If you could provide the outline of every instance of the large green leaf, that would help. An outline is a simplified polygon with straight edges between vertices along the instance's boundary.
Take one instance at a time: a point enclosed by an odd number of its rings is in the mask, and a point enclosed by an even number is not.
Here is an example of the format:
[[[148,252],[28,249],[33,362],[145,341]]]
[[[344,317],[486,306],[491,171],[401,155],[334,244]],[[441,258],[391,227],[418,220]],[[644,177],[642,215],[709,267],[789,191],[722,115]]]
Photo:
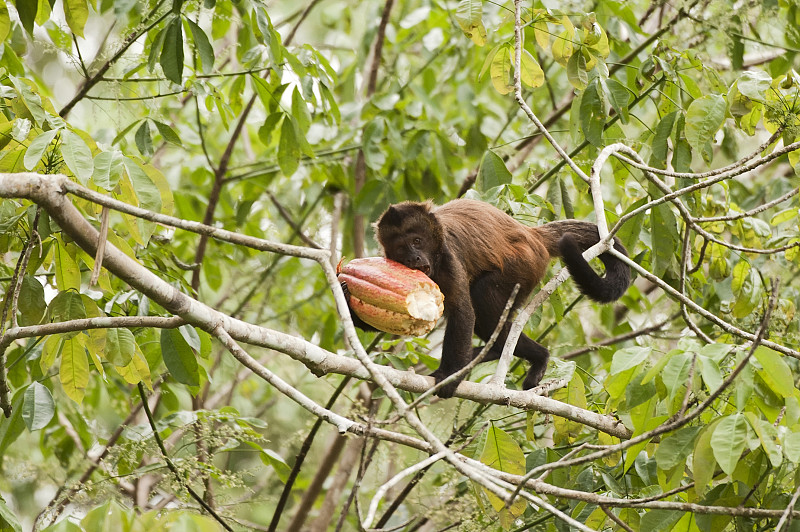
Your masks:
[[[586,87],[581,100],[580,109],[580,121],[581,129],[587,141],[597,147],[603,146],[603,130],[605,123],[606,115],[599,91],[596,79]]]
[[[81,335],[77,335],[70,338],[65,338],[63,344],[61,351],[61,361],[59,371],[60,380],[64,391],[69,398],[78,403],[82,402],[84,397],[85,391],[89,381],[89,370],[88,359],[83,345],[81,339]]]
[[[65,17],[68,25],[73,33],[78,36],[83,37],[83,30],[88,18],[89,13],[89,9],[87,0],[63,0],[63,5]]]
[[[70,290],[60,292],[52,299],[48,307],[48,315],[49,319],[56,322],[73,320],[78,319],[83,319],[87,318],[85,306],[80,294],[74,291]]]
[[[652,350],[650,347],[638,346],[633,346],[618,350],[614,353],[611,364],[610,374],[614,375],[635,367],[647,360]]]
[[[748,424],[744,415],[736,413],[723,418],[716,426],[710,441],[714,457],[721,468],[726,474],[731,475],[740,459],[747,440],[748,430]]]
[[[125,366],[129,364],[135,352],[135,342],[134,337],[130,330],[123,328],[108,328],[106,334],[104,356],[106,359],[116,366]]]
[[[89,179],[92,175],[94,167],[91,151],[85,142],[80,136],[73,132],[68,130],[64,130],[61,135],[61,151],[64,161],[69,169],[78,179],[82,184],[86,184]]]
[[[480,458],[481,462],[497,470],[517,475],[523,475],[525,471],[525,457],[520,447],[509,434],[492,424],[487,434],[486,440]],[[524,511],[527,505],[525,499],[519,498],[508,509],[514,517],[519,517]],[[505,507],[506,502],[487,490],[486,494],[496,511],[502,511]]]
[[[695,438],[702,428],[699,426],[686,427],[663,439],[657,448],[655,454],[655,458],[659,468],[666,471],[671,469],[684,462],[691,452],[695,445]]]
[[[699,494],[703,494],[713,478],[717,465],[713,450],[711,446],[711,441],[716,423],[710,425],[705,427],[700,435],[695,441],[692,462],[692,469],[694,476],[695,484],[695,488]]]
[[[159,60],[159,62],[167,79],[177,84],[182,84],[182,75],[184,64],[183,37],[182,26],[180,17],[174,17],[168,24],[165,29],[164,38]]]
[[[784,398],[788,398],[794,395],[795,391],[794,382],[794,375],[792,371],[781,355],[772,349],[762,346],[758,346],[754,354],[763,369],[758,373],[774,393]]]
[[[80,268],[63,243],[59,242],[55,247],[55,263],[56,285],[60,291],[64,291],[69,289],[80,290],[81,280]]]
[[[704,152],[707,145],[713,140],[714,136],[724,120],[726,108],[726,101],[721,95],[708,95],[691,102],[686,114],[686,139],[694,150],[699,153]]]
[[[482,46],[486,43],[487,33],[482,20],[483,4],[483,0],[460,0],[455,13],[455,19],[466,36],[472,40],[477,46]]]
[[[298,168],[301,152],[296,132],[289,115],[286,115],[281,126],[281,133],[278,151],[278,163],[284,175],[288,177],[292,176]]]
[[[24,405],[22,411],[22,417],[29,431],[34,431],[44,428],[49,423],[53,416],[55,411],[55,404],[51,393],[49,389],[38,382],[33,382],[25,392],[24,399]]]
[[[27,275],[22,278],[18,302],[18,306],[20,314],[19,319],[19,324],[23,326],[35,325],[39,323],[44,315],[47,307],[43,286],[35,277]]]
[[[44,153],[58,132],[57,130],[52,130],[42,133],[32,140],[26,151],[24,159],[24,165],[26,169],[33,170],[37,165],[41,159]]]
[[[668,139],[670,138],[675,120],[677,116],[677,110],[663,117],[656,128],[652,143],[652,151],[650,159],[650,165],[662,169],[666,169],[668,150]]]
[[[675,399],[676,394],[692,384],[687,381],[692,364],[692,357],[686,353],[678,353],[670,359],[661,372],[661,377],[662,381],[667,388],[669,400]]]
[[[0,529],[4,532],[22,532],[22,528],[15,513],[9,508],[4,499],[0,496]]]
[[[195,354],[181,334],[177,329],[163,329],[160,336],[161,348],[163,359],[170,373],[177,382],[191,386],[198,386],[200,381],[199,376],[199,369]]]
[[[545,78],[544,73],[541,67],[534,57],[528,51],[523,49],[521,55],[521,66],[520,75],[522,83],[534,88],[544,85]]]
[[[214,51],[205,32],[190,18],[186,18],[186,22],[188,23],[199,59],[200,59],[201,69],[203,73],[208,74],[213,70],[214,58]]]
[[[484,155],[479,168],[476,183],[477,189],[482,192],[486,192],[495,187],[510,183],[512,177],[501,157],[496,154],[491,150],[487,150]]]
[[[490,78],[495,89],[501,94],[507,94],[513,91],[512,64],[512,48],[508,45],[502,45],[492,59],[490,67]]]
[[[117,150],[110,150],[99,153],[94,159],[94,171],[92,177],[92,181],[98,186],[108,191],[112,191],[117,185],[122,174],[123,166],[123,156],[121,152]]]
[[[769,459],[772,466],[776,468],[781,465],[783,456],[778,446],[780,442],[777,428],[766,420],[760,419],[752,412],[745,412],[745,416],[756,433],[763,449]]]

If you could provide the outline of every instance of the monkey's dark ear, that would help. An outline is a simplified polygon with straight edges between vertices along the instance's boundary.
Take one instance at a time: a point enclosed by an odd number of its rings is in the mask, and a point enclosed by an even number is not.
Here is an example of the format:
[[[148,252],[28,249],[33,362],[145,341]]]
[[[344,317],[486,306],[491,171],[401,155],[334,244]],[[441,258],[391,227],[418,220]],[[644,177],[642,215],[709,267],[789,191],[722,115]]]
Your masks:
[[[378,221],[377,226],[399,226],[402,220],[402,215],[399,210],[395,205],[390,205],[386,211],[383,214]]]

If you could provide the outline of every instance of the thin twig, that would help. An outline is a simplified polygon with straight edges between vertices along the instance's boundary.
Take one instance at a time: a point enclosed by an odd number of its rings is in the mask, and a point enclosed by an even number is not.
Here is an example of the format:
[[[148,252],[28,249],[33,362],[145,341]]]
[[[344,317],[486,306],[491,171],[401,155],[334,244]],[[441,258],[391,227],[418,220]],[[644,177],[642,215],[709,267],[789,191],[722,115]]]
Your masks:
[[[187,491],[191,497],[197,501],[199,505],[205,509],[224,529],[232,532],[233,530],[206,502],[203,498],[192,489],[185,481],[180,472],[174,464],[168,454],[160,435],[148,403],[144,387],[141,382],[137,385],[142,402],[142,406],[152,430],[154,439],[168,467],[173,474],[175,478]]]

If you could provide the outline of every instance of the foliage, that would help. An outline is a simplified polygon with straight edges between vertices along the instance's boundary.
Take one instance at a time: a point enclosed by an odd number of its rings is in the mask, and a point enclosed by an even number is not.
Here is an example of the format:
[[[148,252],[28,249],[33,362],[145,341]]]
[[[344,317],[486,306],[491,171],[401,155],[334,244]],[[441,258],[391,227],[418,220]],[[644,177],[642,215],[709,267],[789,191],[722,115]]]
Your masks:
[[[568,281],[527,321],[526,332],[550,348],[554,359],[546,378],[559,382],[552,399],[621,421],[630,437],[621,439],[582,421],[484,401],[423,399],[414,412],[447,446],[492,468],[502,481],[528,473],[536,484],[508,504],[491,488],[441,462],[416,471],[381,503],[373,526],[422,526],[501,529],[566,530],[565,514],[592,530],[765,530],[783,526],[800,490],[800,395],[793,372],[800,370],[798,188],[800,124],[800,8],[792,2],[535,2],[522,5],[521,97],[586,174],[603,148],[619,142],[635,150],[657,178],[624,153],[609,159],[600,174],[606,216],[638,267],[639,278],[617,305],[602,307],[582,299]],[[441,203],[462,195],[489,201],[530,225],[561,218],[592,219],[593,207],[586,184],[536,128],[514,97],[516,64],[514,3],[476,2],[264,2],[254,0],[0,0],[0,173],[66,174],[70,180],[129,205],[275,242],[335,250],[336,258],[380,253],[368,230],[366,250],[359,245],[360,219],[374,220],[391,202],[429,198]],[[382,483],[426,457],[424,451],[381,438],[344,437],[237,362],[187,310],[183,315],[95,263],[96,258],[31,200],[0,201],[3,305],[2,362],[10,410],[0,423],[0,528],[71,530],[287,529],[292,526],[356,528]],[[107,242],[185,294],[235,318],[292,336],[333,354],[350,354],[328,280],[315,263],[170,227],[72,195],[68,197],[96,229],[108,224]],[[352,420],[410,435],[385,390],[333,373],[318,377],[279,349],[246,346],[249,354],[316,403]],[[437,363],[441,330],[424,339],[394,339],[363,332],[360,337],[378,363],[427,374]],[[488,382],[496,363],[475,367],[469,380]],[[516,390],[526,369],[517,361],[505,380]],[[45,328],[78,319],[72,329]]]

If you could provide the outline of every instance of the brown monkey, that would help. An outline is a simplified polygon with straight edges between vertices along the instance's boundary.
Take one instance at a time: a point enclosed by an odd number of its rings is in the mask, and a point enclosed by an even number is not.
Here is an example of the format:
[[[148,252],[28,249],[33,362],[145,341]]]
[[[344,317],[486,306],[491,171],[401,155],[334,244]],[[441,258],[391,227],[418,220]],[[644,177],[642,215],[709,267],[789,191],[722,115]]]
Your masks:
[[[599,257],[606,267],[606,276],[600,277],[582,257],[582,253],[600,240],[594,223],[570,220],[551,222],[538,227],[525,226],[494,206],[474,200],[459,199],[438,207],[430,203],[406,202],[390,206],[375,224],[376,234],[386,257],[423,272],[438,284],[444,296],[445,315],[447,319],[440,366],[433,374],[437,383],[465,366],[481,349],[472,347],[473,330],[484,342],[490,337],[515,284],[521,285],[514,308],[525,301],[537,283],[542,280],[551,257],[561,257],[581,292],[595,301],[606,303],[619,299],[630,285],[630,268],[608,252]],[[513,354],[530,362],[531,366],[523,384],[524,390],[536,386],[544,374],[549,356],[548,349],[522,334]],[[486,361],[499,358],[510,327],[507,323],[489,352]],[[437,394],[442,397],[452,397],[459,382],[455,382],[443,387]],[[614,248],[628,255],[621,243],[615,238]]]

